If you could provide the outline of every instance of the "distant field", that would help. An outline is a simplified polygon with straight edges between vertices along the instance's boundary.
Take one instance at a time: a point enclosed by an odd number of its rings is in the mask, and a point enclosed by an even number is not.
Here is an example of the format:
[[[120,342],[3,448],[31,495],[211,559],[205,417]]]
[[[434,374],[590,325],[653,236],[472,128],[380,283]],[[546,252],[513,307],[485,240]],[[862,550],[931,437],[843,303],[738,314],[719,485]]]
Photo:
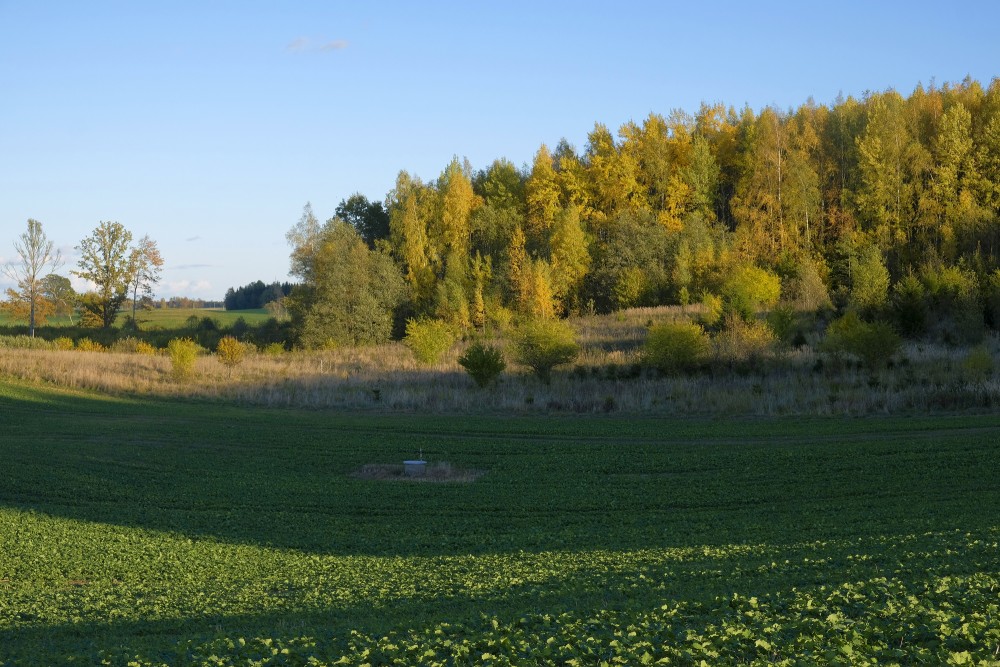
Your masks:
[[[202,401],[128,400],[0,382],[0,461],[0,664],[111,664],[162,665],[300,664],[551,665],[648,664],[959,664],[992,660],[1000,648],[1000,478],[994,469],[1000,417],[732,420],[578,416],[536,418],[388,415],[246,408]],[[418,456],[485,473],[473,483],[416,483],[361,479],[353,474],[367,464],[395,464]]]
[[[233,311],[227,311],[221,308],[203,309],[172,309],[168,308],[143,311],[137,314],[137,318],[144,327],[157,326],[167,329],[180,328],[185,326],[187,320],[191,317],[196,317],[200,319],[207,317],[217,320],[222,326],[230,326],[241,317],[249,324],[256,324],[265,321],[271,317],[266,309],[257,309]],[[123,312],[119,317],[117,324],[121,324],[128,313]]]
[[[229,326],[241,317],[250,325],[267,321],[271,316],[266,309],[257,309],[234,311],[227,311],[223,309],[191,309],[158,309],[137,312],[137,318],[143,327],[156,326],[167,329],[180,328],[185,327],[187,319],[193,316],[200,319],[207,317],[217,320],[222,326]],[[47,325],[54,326],[67,326],[71,324],[69,319],[65,317],[52,317],[47,320]],[[12,322],[6,313],[0,312],[0,327],[15,325],[25,325],[25,322]],[[120,326],[131,313],[123,311],[115,323]],[[79,318],[75,318],[75,323],[79,325]]]

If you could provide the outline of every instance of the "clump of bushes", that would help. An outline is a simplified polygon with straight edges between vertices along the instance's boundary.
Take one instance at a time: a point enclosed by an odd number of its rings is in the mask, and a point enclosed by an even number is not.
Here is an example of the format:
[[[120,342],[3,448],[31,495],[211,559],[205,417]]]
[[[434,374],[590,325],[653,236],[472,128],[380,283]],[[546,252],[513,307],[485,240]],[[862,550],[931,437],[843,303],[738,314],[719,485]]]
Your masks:
[[[979,345],[972,349],[965,357],[962,361],[962,366],[963,372],[967,380],[971,382],[983,382],[989,379],[992,375],[994,371],[994,363],[993,358],[988,349],[983,345]]]
[[[432,364],[437,363],[455,342],[455,335],[450,325],[442,320],[420,318],[422,319],[409,319],[406,324],[406,334],[403,343],[410,348],[416,358],[424,364]]]
[[[570,325],[560,320],[539,319],[526,322],[516,329],[513,335],[514,354],[517,361],[530,368],[540,380],[547,384],[551,381],[551,372],[554,367],[573,361],[579,353],[575,332]]]
[[[834,355],[848,354],[858,358],[869,370],[874,370],[886,364],[900,350],[901,338],[890,325],[883,322],[868,323],[861,320],[852,310],[831,324],[827,329],[826,335],[821,345],[821,350]]]
[[[473,343],[459,359],[459,363],[475,381],[479,387],[484,388],[496,379],[505,369],[506,365],[501,351],[493,346],[486,345],[478,341]]]
[[[194,372],[194,367],[199,347],[191,338],[181,338],[179,339],[172,339],[168,344],[167,348],[172,366],[172,375],[176,381],[183,381],[192,377]]]
[[[98,342],[93,341],[89,338],[85,337],[80,339],[76,343],[76,348],[78,351],[89,352],[102,352],[106,350],[106,348]]]
[[[140,340],[136,343],[135,348],[135,353],[140,355],[153,356],[157,354],[157,348],[151,344],[145,341]]]
[[[74,347],[74,343],[72,339],[64,336],[56,338],[53,342],[54,345],[57,350],[64,351],[72,350]]]
[[[664,373],[674,373],[693,370],[704,362],[710,352],[710,340],[701,326],[690,322],[671,322],[650,327],[643,349],[644,360],[650,366]]]
[[[727,316],[725,326],[716,338],[717,353],[721,362],[733,364],[750,364],[757,363],[772,350],[776,341],[775,335],[771,328],[764,322],[757,320],[746,320],[734,313]]]

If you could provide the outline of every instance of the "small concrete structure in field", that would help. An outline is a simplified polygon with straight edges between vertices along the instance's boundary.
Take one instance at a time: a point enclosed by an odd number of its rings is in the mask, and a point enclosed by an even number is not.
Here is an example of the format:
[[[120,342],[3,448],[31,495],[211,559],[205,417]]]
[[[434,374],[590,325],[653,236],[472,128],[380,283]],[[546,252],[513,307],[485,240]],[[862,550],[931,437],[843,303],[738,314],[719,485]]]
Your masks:
[[[424,460],[417,459],[419,460],[406,460],[403,462],[404,470],[404,476],[409,477],[423,477],[426,473],[427,462]]]

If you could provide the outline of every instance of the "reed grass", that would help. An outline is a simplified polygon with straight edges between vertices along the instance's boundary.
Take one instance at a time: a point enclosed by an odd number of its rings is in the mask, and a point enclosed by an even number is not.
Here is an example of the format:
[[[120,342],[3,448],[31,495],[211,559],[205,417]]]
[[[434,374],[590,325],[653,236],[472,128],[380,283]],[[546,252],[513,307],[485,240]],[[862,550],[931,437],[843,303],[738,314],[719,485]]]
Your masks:
[[[489,342],[504,348],[509,367],[496,384],[481,390],[457,362],[468,343],[456,343],[436,364],[421,364],[402,343],[324,351],[251,355],[231,370],[210,354],[198,357],[192,377],[181,384],[173,378],[168,357],[129,353],[0,348],[0,376],[116,395],[142,395],[228,401],[259,405],[371,411],[474,414],[617,413],[674,416],[714,414],[731,416],[903,414],[962,410],[983,411],[1000,404],[1000,384],[993,374],[968,373],[964,361],[971,350],[927,344],[906,343],[894,364],[872,372],[851,361],[831,358],[808,348],[775,352],[751,365],[732,366],[719,361],[700,371],[664,377],[642,365],[641,345],[647,324],[686,316],[677,309],[636,309],[623,316],[586,317],[574,321],[583,350],[573,365],[557,368],[546,386],[527,369],[513,363],[509,348],[501,338]],[[991,337],[982,349],[996,358],[999,341]]]

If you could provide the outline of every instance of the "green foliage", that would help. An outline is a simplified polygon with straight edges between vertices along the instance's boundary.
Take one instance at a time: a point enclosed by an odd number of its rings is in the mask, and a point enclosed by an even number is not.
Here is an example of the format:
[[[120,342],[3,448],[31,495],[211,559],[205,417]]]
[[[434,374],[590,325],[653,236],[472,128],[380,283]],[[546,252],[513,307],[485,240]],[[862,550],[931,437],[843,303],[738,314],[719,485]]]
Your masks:
[[[884,307],[887,303],[890,278],[882,253],[874,244],[865,245],[851,265],[850,305],[864,312],[874,312]]]
[[[571,362],[579,353],[579,346],[576,342],[576,333],[568,323],[558,320],[539,319],[529,321],[518,327],[512,334],[515,359],[520,363],[531,368],[537,377],[547,384],[551,381],[551,372],[554,367]]]
[[[286,299],[286,305],[300,344],[307,348],[322,348],[329,345],[362,345],[383,343],[389,340],[392,332],[394,310],[404,301],[406,290],[400,270],[383,252],[370,250],[354,228],[334,217],[321,229],[314,230],[311,236],[297,240],[301,244],[293,250],[293,266],[303,280]]]
[[[104,328],[110,328],[118,315],[118,311],[128,295],[129,286],[133,276],[130,244],[132,240],[132,233],[118,222],[102,221],[89,237],[83,239],[76,249],[80,254],[78,270],[72,271],[73,274],[96,285],[97,289],[81,302],[82,306],[99,320]]]
[[[74,343],[72,339],[68,337],[57,337],[53,342],[56,349],[64,351],[72,350],[74,346]]]
[[[409,319],[406,324],[406,335],[403,342],[413,353],[417,360],[425,364],[437,364],[443,356],[452,346],[456,339],[453,328],[447,322],[440,320],[423,318],[425,319]]]
[[[870,371],[886,364],[898,351],[901,344],[901,339],[891,326],[883,322],[869,323],[863,321],[851,310],[841,318],[830,323],[821,346],[822,351],[835,355],[846,354],[856,356]]]
[[[733,269],[720,290],[725,310],[729,312],[735,312],[745,319],[752,319],[759,310],[772,308],[778,301],[781,294],[781,280],[775,273],[757,266],[744,264]]]
[[[702,311],[699,315],[699,319],[706,327],[714,327],[721,321],[724,309],[722,298],[710,293],[703,293],[701,301]]]
[[[772,309],[768,314],[766,318],[767,323],[777,340],[786,344],[790,342],[796,333],[796,313],[794,308],[789,304],[779,304]]]
[[[908,336],[919,336],[926,331],[928,311],[924,286],[916,276],[910,274],[902,278],[893,288],[892,303],[893,316],[902,333]]]
[[[168,343],[167,348],[172,367],[172,375],[175,380],[180,381],[184,381],[191,378],[194,373],[194,368],[199,349],[198,345],[191,338],[181,338],[179,339],[173,339]]]
[[[664,373],[671,374],[683,371],[690,371],[699,367],[706,359],[710,350],[711,342],[701,326],[688,322],[671,322],[652,326],[649,331],[643,346],[643,356],[646,363]]]
[[[967,380],[973,382],[983,382],[989,379],[993,375],[995,367],[993,356],[985,345],[979,345],[969,351],[962,361],[962,366],[963,372]]]
[[[982,470],[996,449],[996,416],[750,420],[558,417],[540,420],[395,414],[390,416],[96,396],[7,382],[0,384],[1,452],[9,462],[0,491],[1,657],[9,665],[108,664],[122,665],[401,664],[596,665],[609,656],[623,664],[791,665],[809,655],[819,664],[990,664],[1000,632],[995,515],[982,510],[1000,503],[1000,484]],[[420,447],[431,458],[488,470],[474,483],[413,484],[362,479],[354,475],[364,464],[398,461]]]
[[[11,349],[35,349],[40,350],[53,349],[54,345],[48,341],[42,338],[25,335],[17,335],[15,336],[0,336],[0,348]]]
[[[477,341],[472,344],[458,360],[458,362],[476,382],[479,387],[484,388],[493,382],[505,370],[506,366],[502,353],[498,348]]]

